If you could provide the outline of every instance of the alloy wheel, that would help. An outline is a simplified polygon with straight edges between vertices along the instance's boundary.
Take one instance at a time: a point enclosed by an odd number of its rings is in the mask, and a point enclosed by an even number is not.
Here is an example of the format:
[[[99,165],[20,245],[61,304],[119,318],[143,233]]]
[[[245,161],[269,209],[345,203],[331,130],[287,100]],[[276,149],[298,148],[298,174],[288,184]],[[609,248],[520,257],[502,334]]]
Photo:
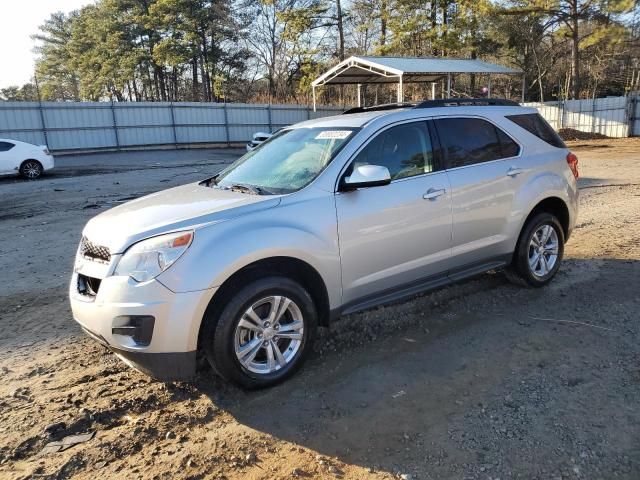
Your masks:
[[[23,172],[26,177],[30,179],[34,179],[39,177],[41,173],[41,167],[37,162],[31,161],[26,162],[23,167]]]
[[[543,224],[533,234],[529,244],[529,248],[528,259],[529,267],[534,276],[539,278],[544,277],[552,271],[558,259],[559,245],[558,235],[554,226],[547,224]]]
[[[304,318],[298,305],[291,299],[284,296],[269,296],[258,300],[251,305],[244,313],[236,326],[234,338],[234,348],[237,359],[244,368],[250,372],[264,375],[273,373],[280,370],[290,364],[294,359],[302,344],[304,336]]]

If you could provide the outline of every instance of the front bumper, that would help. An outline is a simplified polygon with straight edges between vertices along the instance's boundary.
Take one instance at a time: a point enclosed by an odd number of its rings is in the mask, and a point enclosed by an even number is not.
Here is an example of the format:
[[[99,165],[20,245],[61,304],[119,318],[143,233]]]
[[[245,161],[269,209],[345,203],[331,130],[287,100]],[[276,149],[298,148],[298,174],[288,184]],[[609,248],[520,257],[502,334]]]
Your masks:
[[[80,293],[78,289],[78,273],[74,273],[70,282],[69,295],[73,317],[90,336],[109,348],[129,365],[159,380],[165,381],[184,380],[195,375],[198,334],[202,318],[215,289],[182,293],[174,293],[157,280],[139,283],[128,277],[120,276],[108,276],[102,279],[96,296]]]
[[[82,326],[83,331],[89,336],[111,350],[115,354],[124,362],[128,365],[160,381],[169,382],[174,381],[187,380],[194,376],[196,371],[196,351],[186,352],[156,353],[142,352],[118,349],[108,344],[105,339]]]

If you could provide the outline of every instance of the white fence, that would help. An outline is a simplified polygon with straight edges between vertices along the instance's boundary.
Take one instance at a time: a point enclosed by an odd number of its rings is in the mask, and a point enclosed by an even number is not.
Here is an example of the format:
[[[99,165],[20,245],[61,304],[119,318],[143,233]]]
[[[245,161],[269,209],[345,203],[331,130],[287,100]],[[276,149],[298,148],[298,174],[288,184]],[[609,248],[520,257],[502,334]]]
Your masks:
[[[54,152],[77,150],[110,149],[168,145],[186,145],[202,143],[218,143],[223,144],[244,143],[257,131],[269,131],[305,120],[340,113],[343,109],[336,107],[324,107],[315,112],[309,107],[289,105],[235,104],[185,102],[180,103],[140,102],[107,103],[103,102],[0,102],[0,138],[10,138],[36,144],[45,144]]]
[[[634,94],[629,96],[579,100],[571,100],[555,102],[535,103],[527,103],[523,105],[536,107],[542,116],[557,130],[568,128],[590,133],[596,133],[615,138],[640,135],[640,111],[638,97]]]
[[[255,131],[269,131],[305,120],[339,113],[343,110],[338,107],[320,107],[316,113],[309,107],[288,105],[198,103],[189,102],[173,103],[139,102],[106,103],[101,102],[0,102],[0,138],[11,138],[37,144],[46,144],[54,152],[101,149],[113,149],[168,145],[219,144],[245,143]],[[640,107],[636,94],[628,96],[583,100],[524,104],[536,107],[555,129],[570,128],[587,132],[600,133],[609,137],[622,137],[640,135]]]

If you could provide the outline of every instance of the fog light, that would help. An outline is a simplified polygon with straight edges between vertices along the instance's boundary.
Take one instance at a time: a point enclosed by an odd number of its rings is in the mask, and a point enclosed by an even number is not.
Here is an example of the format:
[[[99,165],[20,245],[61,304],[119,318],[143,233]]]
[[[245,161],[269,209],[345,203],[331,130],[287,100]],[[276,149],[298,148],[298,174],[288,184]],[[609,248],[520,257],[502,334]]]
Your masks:
[[[151,342],[155,320],[154,316],[134,315],[130,316],[121,316],[117,317],[113,320],[112,333],[114,335],[119,335],[131,337],[138,346],[148,346]]]

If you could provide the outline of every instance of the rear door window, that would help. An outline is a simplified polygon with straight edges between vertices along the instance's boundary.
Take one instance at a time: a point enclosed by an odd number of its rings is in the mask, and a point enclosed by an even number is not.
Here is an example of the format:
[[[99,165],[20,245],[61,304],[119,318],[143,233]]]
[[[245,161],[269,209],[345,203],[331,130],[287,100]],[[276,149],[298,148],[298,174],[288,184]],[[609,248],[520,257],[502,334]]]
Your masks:
[[[482,163],[495,160],[517,156],[520,150],[520,146],[504,132],[488,121],[478,118],[453,117],[436,119],[434,120],[443,153],[448,168],[454,168]]]
[[[566,146],[561,138],[546,121],[540,114],[534,113],[528,114],[510,115],[505,117],[522,128],[551,145],[558,148],[566,148]]]
[[[0,142],[0,152],[5,152],[11,150],[15,145],[9,142]]]

